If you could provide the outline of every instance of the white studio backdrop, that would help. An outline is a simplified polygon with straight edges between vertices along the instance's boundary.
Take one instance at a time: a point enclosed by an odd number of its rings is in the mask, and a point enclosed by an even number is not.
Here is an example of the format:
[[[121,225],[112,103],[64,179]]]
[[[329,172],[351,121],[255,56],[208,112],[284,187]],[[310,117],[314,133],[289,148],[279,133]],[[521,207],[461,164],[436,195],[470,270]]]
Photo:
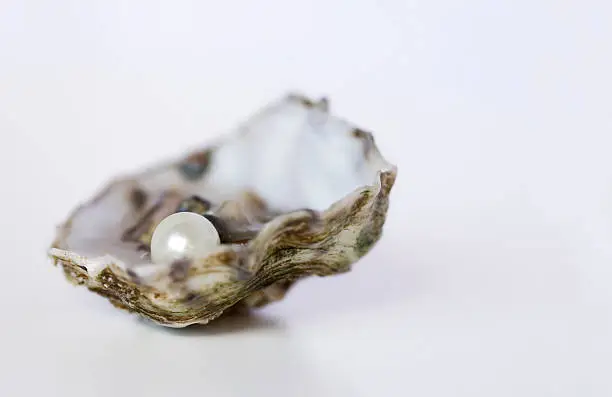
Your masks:
[[[0,125],[4,215],[0,358],[0,396],[210,395],[216,396],[612,396],[612,166],[612,52],[611,3],[604,1],[525,0],[343,1],[21,1],[1,0],[0,5]],[[233,127],[258,108],[292,90],[330,98],[332,111],[374,132],[380,150],[400,168],[383,240],[346,276],[305,281],[280,302],[240,326],[177,331],[159,329],[115,310],[101,298],[67,284],[45,256],[56,226],[77,205],[115,175],[159,161],[205,143]]]

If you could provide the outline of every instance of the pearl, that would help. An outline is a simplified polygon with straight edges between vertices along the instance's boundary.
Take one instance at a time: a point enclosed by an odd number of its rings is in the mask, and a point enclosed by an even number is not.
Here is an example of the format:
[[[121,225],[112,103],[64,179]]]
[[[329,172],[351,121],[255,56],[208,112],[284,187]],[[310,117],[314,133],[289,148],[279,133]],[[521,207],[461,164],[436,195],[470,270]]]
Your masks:
[[[189,212],[180,212],[171,215],[163,219],[154,230],[151,242],[151,255],[153,263],[162,264],[170,264],[177,260],[201,258],[206,256],[216,248],[220,243],[219,234],[211,222],[204,217],[198,214]]]

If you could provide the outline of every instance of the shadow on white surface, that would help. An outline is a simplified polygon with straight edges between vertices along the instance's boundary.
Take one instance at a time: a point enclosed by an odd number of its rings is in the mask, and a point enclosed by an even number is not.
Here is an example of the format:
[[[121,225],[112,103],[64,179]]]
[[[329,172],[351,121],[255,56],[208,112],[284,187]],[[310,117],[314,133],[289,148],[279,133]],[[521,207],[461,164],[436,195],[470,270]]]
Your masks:
[[[259,312],[252,311],[250,312],[239,312],[226,314],[207,324],[200,325],[196,324],[183,328],[172,328],[160,326],[146,319],[139,318],[138,322],[154,331],[164,332],[173,336],[188,337],[203,337],[220,336],[239,333],[259,331],[270,332],[279,332],[285,329],[285,326],[279,318],[264,315]]]

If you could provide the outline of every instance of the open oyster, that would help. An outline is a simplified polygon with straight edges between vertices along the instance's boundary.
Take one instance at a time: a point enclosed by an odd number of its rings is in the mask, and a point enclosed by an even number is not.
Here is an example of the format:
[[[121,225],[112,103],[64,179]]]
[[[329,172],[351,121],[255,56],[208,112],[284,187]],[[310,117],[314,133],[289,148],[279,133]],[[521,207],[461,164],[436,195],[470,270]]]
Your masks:
[[[388,206],[388,197],[396,176],[396,168],[382,157],[375,145],[372,135],[330,114],[327,100],[313,101],[298,95],[288,95],[255,115],[233,133],[201,151],[189,153],[183,158],[115,180],[88,202],[76,209],[59,229],[49,254],[63,269],[67,279],[107,298],[116,307],[137,313],[163,326],[182,327],[196,323],[206,323],[230,309],[256,307],[281,299],[296,280],[311,275],[324,276],[348,271],[353,263],[369,251],[380,237]],[[167,216],[182,211],[195,212],[207,218],[219,233],[220,244],[207,256],[156,264],[150,259],[151,237],[157,225]]]

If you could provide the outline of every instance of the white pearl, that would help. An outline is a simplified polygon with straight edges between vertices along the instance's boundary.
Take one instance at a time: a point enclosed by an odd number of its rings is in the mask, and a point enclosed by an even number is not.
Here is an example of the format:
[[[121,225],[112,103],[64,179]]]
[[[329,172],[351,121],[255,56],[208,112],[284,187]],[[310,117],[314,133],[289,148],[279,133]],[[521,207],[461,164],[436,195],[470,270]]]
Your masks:
[[[151,255],[153,263],[162,264],[169,264],[177,260],[186,259],[202,258],[206,256],[211,252],[220,244],[220,240],[218,232],[210,221],[201,215],[189,212],[180,212],[171,215],[163,219],[158,225],[153,233],[151,243]]]

